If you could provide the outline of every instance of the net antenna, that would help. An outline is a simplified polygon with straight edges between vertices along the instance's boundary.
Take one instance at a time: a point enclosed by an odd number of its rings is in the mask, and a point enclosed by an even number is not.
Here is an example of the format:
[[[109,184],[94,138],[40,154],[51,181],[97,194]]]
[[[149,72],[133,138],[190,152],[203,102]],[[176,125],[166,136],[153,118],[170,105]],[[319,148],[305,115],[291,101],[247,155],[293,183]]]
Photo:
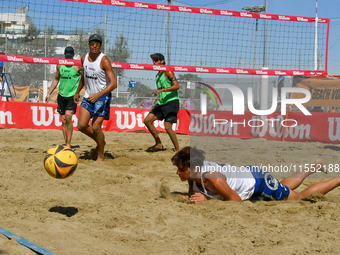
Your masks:
[[[317,38],[318,22],[318,1],[316,0],[316,10],[315,27],[315,43],[314,60],[314,70],[318,70],[317,59],[317,55],[318,45]]]

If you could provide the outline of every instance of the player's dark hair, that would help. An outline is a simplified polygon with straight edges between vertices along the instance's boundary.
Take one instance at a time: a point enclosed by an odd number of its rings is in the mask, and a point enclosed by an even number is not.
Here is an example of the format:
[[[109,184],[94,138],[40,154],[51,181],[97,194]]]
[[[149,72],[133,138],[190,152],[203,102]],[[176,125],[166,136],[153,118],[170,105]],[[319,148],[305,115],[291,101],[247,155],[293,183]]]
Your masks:
[[[193,169],[197,166],[202,166],[205,158],[205,152],[202,150],[193,147],[187,146],[182,149],[174,155],[171,159],[172,163],[178,167],[180,163],[184,167],[189,167],[191,170],[190,165]]]

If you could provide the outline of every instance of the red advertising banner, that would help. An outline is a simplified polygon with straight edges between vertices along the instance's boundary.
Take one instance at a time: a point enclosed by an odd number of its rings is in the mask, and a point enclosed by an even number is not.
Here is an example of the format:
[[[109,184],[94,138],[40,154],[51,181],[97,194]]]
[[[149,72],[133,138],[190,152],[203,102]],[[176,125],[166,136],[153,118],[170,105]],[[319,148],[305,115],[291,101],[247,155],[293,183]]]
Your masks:
[[[300,112],[289,112],[288,117],[280,115],[280,113],[276,112],[267,116],[259,116],[255,115],[250,112],[245,112],[245,115],[235,115],[230,111],[208,111],[207,115],[203,115],[198,111],[190,111],[182,109],[179,111],[177,123],[172,126],[176,133],[204,136],[229,137],[246,139],[253,138],[264,138],[270,140],[282,140],[289,141],[310,142],[319,141],[317,142],[340,144],[340,113],[331,113],[313,112],[311,116],[307,116]],[[18,128],[41,129],[61,129],[62,124],[59,113],[57,113],[57,104],[29,103],[22,102],[0,101],[0,128]],[[122,132],[137,131],[147,131],[143,122],[149,111],[143,109],[111,107],[110,120],[103,122],[103,130],[108,131]],[[156,130],[164,131],[164,121],[155,121]],[[78,111],[73,117],[74,129],[77,130]]]
[[[0,101],[0,128],[18,128],[41,129],[61,129],[62,124],[60,115],[57,111],[57,104],[31,103],[22,102]],[[144,124],[144,119],[150,111],[143,109],[129,108],[111,107],[110,112],[110,120],[103,122],[103,130],[108,131],[122,132],[133,131],[148,131]],[[189,134],[189,130],[190,118],[189,111],[182,109],[179,111],[177,123],[173,125],[173,129],[176,133]],[[157,130],[165,132],[164,125],[164,121],[155,121],[154,124]],[[77,112],[73,117],[73,122],[74,130],[78,130],[77,127],[79,105]]]
[[[193,135],[220,137],[222,136],[246,139],[253,138],[264,138],[270,140],[278,140],[306,142],[312,142],[316,141],[326,143],[340,144],[340,113],[327,113],[313,112],[311,116],[307,116],[300,112],[289,112],[288,118],[276,112],[267,116],[259,116],[255,115],[250,112],[245,112],[245,115],[233,115],[232,112],[208,111],[206,115],[201,115],[199,111],[191,111],[190,134]]]

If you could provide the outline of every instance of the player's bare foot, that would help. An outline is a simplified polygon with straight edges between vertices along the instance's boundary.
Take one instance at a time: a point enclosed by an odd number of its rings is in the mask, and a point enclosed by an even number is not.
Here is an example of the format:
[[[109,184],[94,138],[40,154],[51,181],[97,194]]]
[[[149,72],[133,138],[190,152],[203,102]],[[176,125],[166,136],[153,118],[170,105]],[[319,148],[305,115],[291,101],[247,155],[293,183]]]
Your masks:
[[[314,163],[309,165],[304,171],[310,174],[324,172],[322,173],[327,173],[327,170],[323,162],[320,158],[319,158],[315,160]]]
[[[95,148],[90,150],[88,156],[90,159],[95,160],[98,158],[98,152],[97,147]]]
[[[104,161],[105,157],[103,156],[98,156],[97,160],[95,161],[100,162]]]
[[[161,144],[157,144],[148,148],[146,151],[149,152],[155,152],[164,150],[164,148],[162,144],[160,143]]]
[[[318,172],[324,172],[326,175],[328,172],[328,171],[325,164],[324,163],[319,157],[318,159],[316,159],[314,163]]]

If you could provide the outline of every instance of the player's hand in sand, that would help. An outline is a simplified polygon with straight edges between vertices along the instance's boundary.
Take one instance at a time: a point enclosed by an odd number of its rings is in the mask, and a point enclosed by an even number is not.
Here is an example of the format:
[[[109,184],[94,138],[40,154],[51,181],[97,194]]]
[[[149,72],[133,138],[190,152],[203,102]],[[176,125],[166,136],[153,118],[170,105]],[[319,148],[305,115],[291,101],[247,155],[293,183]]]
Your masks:
[[[200,193],[196,193],[194,194],[190,197],[190,201],[194,203],[200,203],[208,200],[205,195],[204,195]]]

